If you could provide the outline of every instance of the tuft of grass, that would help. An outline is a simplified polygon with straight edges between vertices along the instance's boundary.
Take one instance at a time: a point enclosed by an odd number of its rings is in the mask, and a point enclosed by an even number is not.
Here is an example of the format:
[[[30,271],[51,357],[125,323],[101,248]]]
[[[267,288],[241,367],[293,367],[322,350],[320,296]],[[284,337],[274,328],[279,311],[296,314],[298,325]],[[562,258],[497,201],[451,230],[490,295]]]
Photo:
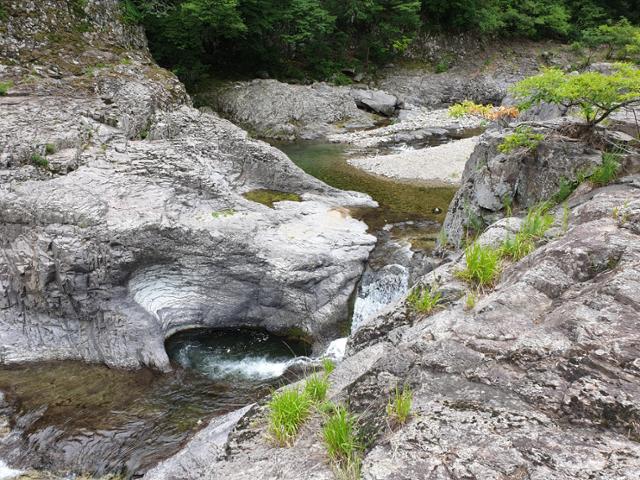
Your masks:
[[[386,410],[389,417],[394,421],[400,424],[404,424],[410,416],[412,404],[413,396],[411,389],[404,385],[401,391],[396,385],[395,391],[388,402]]]
[[[465,248],[465,257],[466,265],[465,269],[454,272],[457,277],[481,287],[493,285],[497,279],[501,268],[501,252],[497,249],[487,246],[483,246],[477,242],[474,242]]]
[[[499,152],[504,153],[509,153],[520,148],[525,148],[529,150],[533,150],[537,148],[540,143],[546,137],[542,134],[534,133],[530,127],[520,125],[517,127],[513,133],[505,137],[503,141],[498,147]]]
[[[56,151],[56,147],[54,144],[48,143],[45,146],[45,151],[46,155],[54,154]]]
[[[563,210],[562,225],[563,233],[565,233],[568,231],[569,227],[570,211],[569,206],[567,202],[563,202]]]
[[[311,411],[312,401],[305,392],[296,388],[294,389],[286,389],[280,392],[275,393],[268,405],[270,411],[269,416],[269,431],[279,445],[291,445],[304,421],[309,417]]]
[[[322,360],[322,362],[323,370],[327,376],[331,374],[335,369],[336,365],[334,361],[328,358],[326,358]]]
[[[565,201],[573,192],[577,188],[579,184],[577,181],[572,181],[566,178],[562,177],[560,180],[559,188],[556,194],[554,195],[553,200],[557,203],[561,203]]]
[[[362,449],[357,437],[356,424],[355,419],[344,406],[336,406],[325,422],[322,431],[323,438],[328,454],[330,458],[338,469],[342,478],[349,479],[355,479],[360,478],[360,466],[361,464],[360,453]]]
[[[320,375],[317,373],[310,375],[305,382],[304,389],[304,393],[312,402],[319,403],[325,400],[329,385],[326,375]]]
[[[430,287],[417,286],[413,288],[407,297],[408,304],[415,310],[420,313],[429,313],[433,311],[441,301],[442,297],[441,293],[431,289]]]
[[[523,221],[519,231],[515,236],[506,238],[501,247],[500,251],[502,256],[509,257],[517,261],[529,254],[535,249],[536,242],[541,239],[554,222],[554,217],[548,213],[548,204],[543,204],[531,209]]]
[[[34,166],[43,168],[47,168],[49,163],[47,159],[38,153],[34,153],[31,157],[31,162]]]
[[[603,154],[602,159],[603,159],[602,164],[588,177],[590,182],[598,186],[603,186],[608,184],[615,179],[621,167],[618,154],[608,152]]]
[[[469,292],[466,297],[465,300],[464,310],[469,311],[474,309],[477,302],[477,296],[475,292]]]
[[[520,228],[520,232],[524,235],[531,238],[538,239],[542,238],[546,232],[552,225],[554,221],[554,217],[548,213],[549,205],[544,203],[530,209]]]
[[[14,85],[15,84],[11,81],[2,81],[4,82],[0,82],[0,96],[6,96],[8,92]]]

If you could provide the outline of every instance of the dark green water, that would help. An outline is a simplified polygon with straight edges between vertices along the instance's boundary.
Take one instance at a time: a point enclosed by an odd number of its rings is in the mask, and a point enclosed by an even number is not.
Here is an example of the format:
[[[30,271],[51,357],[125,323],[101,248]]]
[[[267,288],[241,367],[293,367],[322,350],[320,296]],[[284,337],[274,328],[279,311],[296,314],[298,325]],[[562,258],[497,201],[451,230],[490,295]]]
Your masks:
[[[348,164],[346,160],[346,151],[344,146],[337,144],[299,142],[297,143],[276,143],[275,146],[287,154],[295,164],[311,175],[334,187],[345,190],[352,190],[367,193],[381,205],[376,209],[364,209],[352,213],[367,222],[371,229],[376,230],[387,224],[420,220],[429,220],[442,223],[446,214],[446,210],[457,188],[452,187],[432,186],[426,184],[406,183],[387,179],[367,173]],[[434,209],[439,209],[441,213],[434,213]]]
[[[12,429],[22,433],[10,442],[0,442],[0,457],[12,466],[60,471],[86,472],[101,475],[109,473],[123,473],[127,476],[141,474],[156,463],[174,453],[200,427],[206,425],[209,419],[247,405],[268,394],[273,388],[291,380],[281,376],[294,356],[308,354],[307,347],[254,330],[210,331],[199,330],[178,334],[167,341],[167,350],[173,361],[185,366],[166,375],[149,370],[127,371],[76,362],[53,362],[0,368],[0,390],[5,392],[9,407],[4,412],[12,421]]]

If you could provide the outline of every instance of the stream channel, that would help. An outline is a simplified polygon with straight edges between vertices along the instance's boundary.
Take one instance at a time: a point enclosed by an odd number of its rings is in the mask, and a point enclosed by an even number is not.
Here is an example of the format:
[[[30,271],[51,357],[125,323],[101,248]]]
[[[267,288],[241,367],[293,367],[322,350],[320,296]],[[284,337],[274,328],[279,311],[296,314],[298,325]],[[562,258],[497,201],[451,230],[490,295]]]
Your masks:
[[[200,428],[212,418],[258,400],[280,385],[292,381],[287,368],[310,353],[306,345],[253,330],[183,332],[168,339],[165,347],[175,367],[172,373],[164,374],[145,369],[133,372],[74,362],[39,363],[0,368],[0,433],[5,437],[0,443],[0,480],[13,477],[8,467],[60,472],[85,473],[100,475],[116,473],[126,478],[138,477],[159,461],[175,453]],[[380,208],[352,211],[353,215],[365,221],[379,240],[359,285],[353,308],[352,331],[373,314],[406,294],[413,279],[430,268],[427,254],[433,245],[455,188],[403,183],[371,175],[349,165],[346,160],[348,153],[343,145],[316,143],[276,144],[306,172],[335,187],[368,193],[380,204]],[[334,352],[342,350],[347,339],[338,339],[331,347]]]

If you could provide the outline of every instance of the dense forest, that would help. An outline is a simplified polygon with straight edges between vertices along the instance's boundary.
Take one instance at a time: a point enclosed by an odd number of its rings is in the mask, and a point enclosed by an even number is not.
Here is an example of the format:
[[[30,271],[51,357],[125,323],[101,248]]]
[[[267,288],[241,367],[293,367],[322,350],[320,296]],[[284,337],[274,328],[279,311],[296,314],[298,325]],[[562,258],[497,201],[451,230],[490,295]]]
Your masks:
[[[126,0],[123,5],[123,16],[128,22],[145,24],[155,58],[164,66],[173,69],[186,83],[192,83],[204,74],[213,72],[251,76],[267,74],[292,79],[340,79],[341,71],[347,68],[359,70],[387,62],[404,51],[421,32],[472,32],[479,35],[499,37],[553,38],[568,41],[599,42],[603,35],[618,35],[618,41],[630,41],[639,31],[632,26],[640,22],[640,0],[190,0]]]

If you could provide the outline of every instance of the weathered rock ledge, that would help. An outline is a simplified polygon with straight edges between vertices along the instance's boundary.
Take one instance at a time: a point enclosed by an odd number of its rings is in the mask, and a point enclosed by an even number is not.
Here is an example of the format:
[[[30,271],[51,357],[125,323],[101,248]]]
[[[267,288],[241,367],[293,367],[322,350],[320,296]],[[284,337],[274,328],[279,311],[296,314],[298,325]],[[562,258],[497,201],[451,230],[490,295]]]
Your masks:
[[[0,356],[2,363],[55,359],[78,359],[122,367],[152,366],[163,370],[170,367],[163,343],[172,332],[191,327],[255,326],[286,334],[305,335],[322,344],[347,317],[347,303],[376,239],[366,233],[366,225],[351,218],[342,207],[372,204],[367,196],[334,190],[298,170],[282,152],[249,138],[245,132],[219,117],[192,109],[182,86],[171,74],[155,66],[146,49],[142,31],[119,24],[119,3],[90,1],[79,12],[72,2],[49,0],[45,2],[9,2],[10,15],[1,42],[0,75],[15,85],[0,101]],[[258,187],[302,194],[302,202],[280,202],[274,209],[246,200],[241,194]]]

